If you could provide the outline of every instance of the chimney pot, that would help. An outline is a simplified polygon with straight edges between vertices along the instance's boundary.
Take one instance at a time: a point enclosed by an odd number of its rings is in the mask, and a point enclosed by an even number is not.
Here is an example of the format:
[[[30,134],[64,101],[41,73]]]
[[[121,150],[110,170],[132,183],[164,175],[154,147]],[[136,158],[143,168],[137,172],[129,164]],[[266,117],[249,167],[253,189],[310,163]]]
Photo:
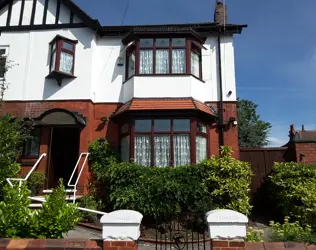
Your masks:
[[[305,131],[305,128],[303,124],[302,127],[302,131]]]

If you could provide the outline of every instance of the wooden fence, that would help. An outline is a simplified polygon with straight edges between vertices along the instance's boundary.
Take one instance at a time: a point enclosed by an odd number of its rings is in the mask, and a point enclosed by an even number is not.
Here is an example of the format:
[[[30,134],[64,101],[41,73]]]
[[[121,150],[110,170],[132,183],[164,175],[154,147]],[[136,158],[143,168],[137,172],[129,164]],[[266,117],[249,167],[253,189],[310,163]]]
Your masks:
[[[240,160],[248,162],[252,165],[252,169],[255,175],[253,177],[251,187],[251,192],[254,193],[260,188],[264,181],[265,177],[269,175],[272,169],[274,162],[284,162],[288,161],[287,153],[288,149],[287,147],[282,147],[278,148],[240,148]]]

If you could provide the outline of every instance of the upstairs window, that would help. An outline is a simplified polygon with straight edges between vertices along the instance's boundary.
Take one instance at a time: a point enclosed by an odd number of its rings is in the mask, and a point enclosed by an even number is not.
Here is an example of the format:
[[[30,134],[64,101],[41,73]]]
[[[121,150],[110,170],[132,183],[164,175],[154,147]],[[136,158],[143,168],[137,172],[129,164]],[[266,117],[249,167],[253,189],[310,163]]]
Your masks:
[[[0,79],[3,78],[4,78],[6,70],[7,59],[8,55],[8,48],[6,47],[0,47]]]
[[[127,66],[126,71],[127,79],[135,75],[158,75],[181,74],[191,74],[198,78],[202,79],[201,64],[202,63],[201,56],[201,49],[205,47],[195,41],[184,38],[146,38],[133,42],[125,47],[128,47],[126,56]]]
[[[50,72],[59,72],[63,74],[70,75],[74,75],[75,50],[77,41],[73,41],[66,38],[64,38],[60,36],[56,36],[56,37],[50,44]]]

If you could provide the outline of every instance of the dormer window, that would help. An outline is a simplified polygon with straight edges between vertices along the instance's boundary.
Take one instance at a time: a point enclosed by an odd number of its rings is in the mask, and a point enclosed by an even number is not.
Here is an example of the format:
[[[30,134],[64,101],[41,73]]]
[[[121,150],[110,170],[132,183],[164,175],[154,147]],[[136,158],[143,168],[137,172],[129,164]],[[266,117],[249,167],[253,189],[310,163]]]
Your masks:
[[[74,76],[75,55],[75,51],[76,45],[78,41],[71,40],[58,35],[54,39],[50,44],[50,74],[46,78],[55,78],[61,85],[61,79],[66,78],[73,78]]]
[[[196,41],[184,38],[142,38],[128,45],[126,51],[127,64],[127,72],[126,70],[127,79],[135,75],[162,75],[177,74],[181,75],[186,74],[192,75],[200,79],[202,78],[201,63],[201,49],[204,47]]]

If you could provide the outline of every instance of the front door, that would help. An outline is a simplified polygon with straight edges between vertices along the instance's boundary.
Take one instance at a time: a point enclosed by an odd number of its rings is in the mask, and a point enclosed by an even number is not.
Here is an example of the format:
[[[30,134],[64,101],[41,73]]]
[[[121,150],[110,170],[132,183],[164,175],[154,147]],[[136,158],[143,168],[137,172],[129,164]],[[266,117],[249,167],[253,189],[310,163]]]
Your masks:
[[[64,186],[66,186],[70,178],[79,156],[80,130],[78,127],[53,127],[51,136],[50,151],[49,160],[47,182],[48,180],[48,188],[56,188],[59,179],[63,179]],[[76,180],[77,172],[72,180]]]

